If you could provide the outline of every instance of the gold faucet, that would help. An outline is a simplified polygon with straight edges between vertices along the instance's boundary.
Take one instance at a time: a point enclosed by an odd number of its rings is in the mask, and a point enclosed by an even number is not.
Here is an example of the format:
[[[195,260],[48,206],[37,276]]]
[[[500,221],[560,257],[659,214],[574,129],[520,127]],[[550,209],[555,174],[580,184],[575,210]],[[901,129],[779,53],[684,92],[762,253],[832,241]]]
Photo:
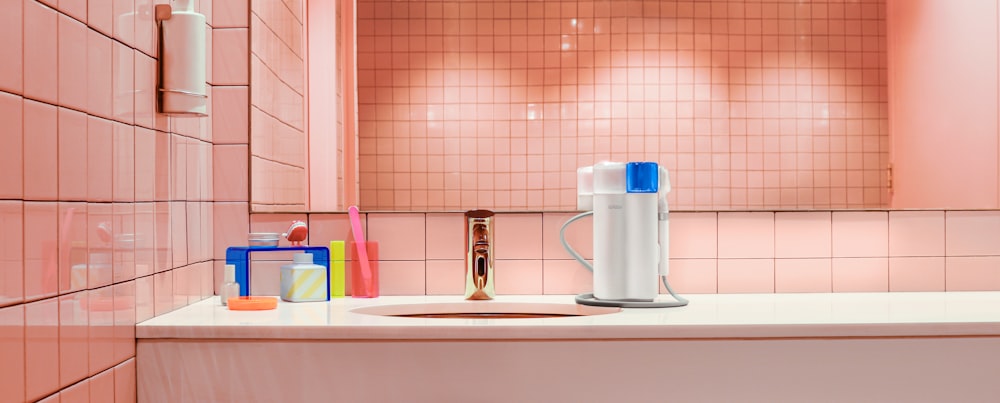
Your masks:
[[[494,281],[493,234],[493,223],[494,213],[487,210],[473,210],[465,213],[466,223],[466,276],[465,299],[470,300],[490,300],[495,296]]]

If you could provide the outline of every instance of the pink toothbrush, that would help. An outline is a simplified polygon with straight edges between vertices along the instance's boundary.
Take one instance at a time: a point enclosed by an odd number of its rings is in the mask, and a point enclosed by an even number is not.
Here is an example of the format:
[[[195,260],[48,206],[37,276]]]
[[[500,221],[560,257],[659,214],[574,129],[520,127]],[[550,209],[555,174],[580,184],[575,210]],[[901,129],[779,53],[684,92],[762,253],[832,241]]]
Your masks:
[[[363,283],[365,286],[365,295],[368,296],[372,295],[371,290],[372,274],[367,252],[367,247],[362,230],[359,213],[357,206],[350,206],[348,209],[349,217],[351,222],[352,230],[362,269],[361,271]]]

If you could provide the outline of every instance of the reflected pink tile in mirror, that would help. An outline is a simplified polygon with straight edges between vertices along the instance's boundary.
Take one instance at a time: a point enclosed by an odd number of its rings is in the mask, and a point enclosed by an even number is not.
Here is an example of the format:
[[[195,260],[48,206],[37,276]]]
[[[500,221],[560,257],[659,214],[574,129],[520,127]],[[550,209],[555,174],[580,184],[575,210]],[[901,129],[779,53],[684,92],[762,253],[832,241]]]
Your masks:
[[[5,306],[23,301],[24,295],[24,277],[23,222],[24,218],[23,211],[23,201],[0,201],[0,228],[6,229],[0,236],[0,306]]]
[[[58,26],[58,13],[38,2],[30,1],[24,1],[24,37],[24,94],[28,97],[52,104],[57,104],[58,42],[57,38]]]
[[[90,203],[88,207],[88,214],[87,226],[89,254],[87,268],[88,288],[92,289],[112,284],[113,269],[112,265],[113,259],[113,246],[115,234],[113,222],[113,209],[112,204],[104,203]]]
[[[136,285],[135,281],[127,281],[113,286],[113,321],[114,325],[113,332],[113,354],[114,362],[121,362],[135,356],[136,293]]]
[[[59,390],[59,325],[59,307],[57,298],[50,298],[30,303],[25,305],[25,365],[24,369],[26,397],[28,401],[33,401],[53,393]]]
[[[88,204],[83,202],[58,202],[58,251],[59,289],[61,293],[86,289],[88,282],[88,261],[89,257],[88,240],[88,227],[89,223]]]
[[[57,253],[58,215],[57,203],[51,202],[24,202],[24,292],[26,300],[33,300],[44,297],[55,296],[58,290],[58,257]]]
[[[65,387],[89,376],[90,374],[88,366],[89,352],[89,317],[87,309],[89,292],[81,291],[70,294],[62,295],[59,299],[59,350],[60,362],[59,375],[60,387]]]
[[[89,317],[89,371],[91,376],[101,372],[114,365],[114,297],[112,285],[96,289],[89,290],[88,303],[86,307]]]
[[[5,357],[5,365],[0,366],[0,400],[7,401],[23,401],[25,397],[25,346],[24,342],[25,334],[25,305],[17,305],[0,309],[0,356]]]

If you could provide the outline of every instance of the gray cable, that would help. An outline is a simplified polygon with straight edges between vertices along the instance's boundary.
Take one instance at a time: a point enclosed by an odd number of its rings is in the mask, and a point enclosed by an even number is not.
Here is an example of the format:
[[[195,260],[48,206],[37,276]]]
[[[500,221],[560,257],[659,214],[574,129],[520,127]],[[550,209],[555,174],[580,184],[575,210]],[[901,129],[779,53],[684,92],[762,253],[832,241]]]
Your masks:
[[[594,297],[593,293],[580,294],[575,297],[576,303],[584,305],[610,307],[635,308],[656,308],[679,307],[688,305],[689,300],[678,295],[673,291],[668,282],[666,276],[660,276],[663,284],[669,293],[677,301],[639,301],[617,300],[601,300]],[[577,215],[571,218],[564,223],[560,230],[560,240],[566,251],[570,254],[587,269],[592,272],[594,267],[569,245],[565,238],[565,232],[568,226],[572,223],[587,216],[593,215],[593,211],[589,211]]]

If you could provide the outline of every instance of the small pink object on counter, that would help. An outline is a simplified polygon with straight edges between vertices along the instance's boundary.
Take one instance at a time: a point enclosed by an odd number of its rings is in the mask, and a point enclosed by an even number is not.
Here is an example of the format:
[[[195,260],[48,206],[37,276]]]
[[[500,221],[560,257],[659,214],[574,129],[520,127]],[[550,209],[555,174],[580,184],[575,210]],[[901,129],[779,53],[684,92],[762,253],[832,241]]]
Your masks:
[[[303,221],[293,221],[288,230],[281,235],[288,240],[292,246],[301,246],[302,242],[308,237],[308,227]]]

